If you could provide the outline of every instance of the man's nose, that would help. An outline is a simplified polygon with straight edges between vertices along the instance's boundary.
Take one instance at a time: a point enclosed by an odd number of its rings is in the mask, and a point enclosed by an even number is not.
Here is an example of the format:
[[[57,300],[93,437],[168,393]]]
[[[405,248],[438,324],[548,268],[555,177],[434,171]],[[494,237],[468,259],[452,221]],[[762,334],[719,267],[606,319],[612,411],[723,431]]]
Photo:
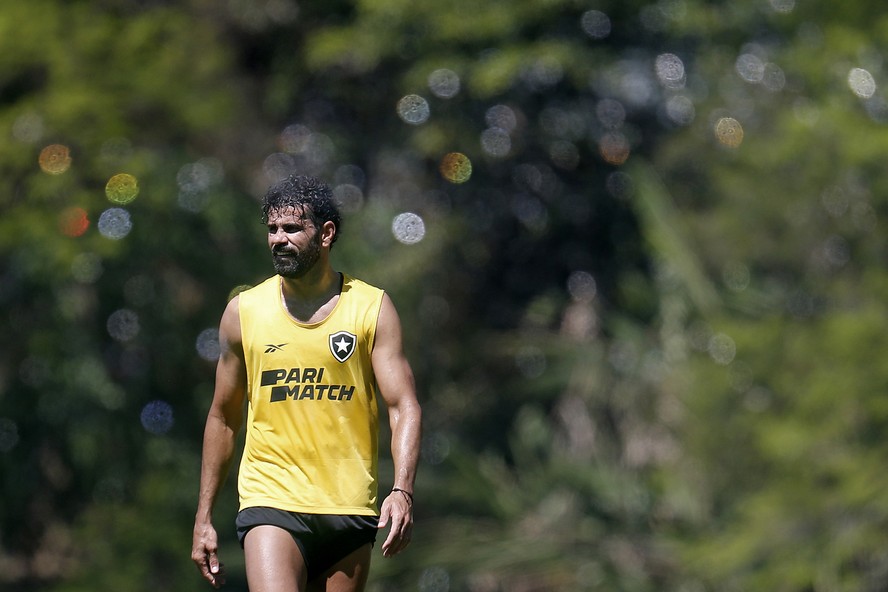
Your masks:
[[[273,244],[281,244],[287,242],[287,238],[286,234],[280,229],[273,232],[269,232],[269,242]]]

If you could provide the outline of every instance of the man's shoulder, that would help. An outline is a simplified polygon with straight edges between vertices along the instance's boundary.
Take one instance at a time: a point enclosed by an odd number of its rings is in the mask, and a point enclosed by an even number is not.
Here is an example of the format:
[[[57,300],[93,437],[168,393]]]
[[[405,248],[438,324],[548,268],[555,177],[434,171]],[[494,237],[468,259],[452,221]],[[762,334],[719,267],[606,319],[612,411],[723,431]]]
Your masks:
[[[343,278],[343,291],[355,290],[361,292],[376,294],[380,294],[385,291],[383,289],[368,282],[355,277],[343,272],[342,274]]]
[[[267,278],[254,285],[247,285],[243,286],[239,293],[239,295],[249,294],[250,295],[265,291],[272,290],[279,284],[279,276],[275,275]]]
[[[241,286],[237,294],[239,304],[241,308],[248,307],[253,303],[262,301],[272,295],[279,293],[279,285],[278,276],[272,276],[253,286]]]
[[[385,293],[383,289],[362,280],[355,278],[343,273],[343,285],[342,294],[346,302],[350,302],[349,306],[355,307],[359,309],[378,312]]]

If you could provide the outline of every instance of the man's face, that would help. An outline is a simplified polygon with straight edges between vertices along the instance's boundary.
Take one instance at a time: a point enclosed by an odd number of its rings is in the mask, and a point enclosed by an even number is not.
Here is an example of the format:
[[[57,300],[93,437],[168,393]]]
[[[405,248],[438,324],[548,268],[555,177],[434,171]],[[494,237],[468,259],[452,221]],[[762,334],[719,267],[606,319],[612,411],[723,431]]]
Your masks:
[[[286,278],[297,279],[303,277],[316,263],[320,257],[321,243],[321,234],[307,215],[304,208],[289,207],[269,212],[267,225],[268,231],[268,243],[272,252],[274,268],[278,274]]]

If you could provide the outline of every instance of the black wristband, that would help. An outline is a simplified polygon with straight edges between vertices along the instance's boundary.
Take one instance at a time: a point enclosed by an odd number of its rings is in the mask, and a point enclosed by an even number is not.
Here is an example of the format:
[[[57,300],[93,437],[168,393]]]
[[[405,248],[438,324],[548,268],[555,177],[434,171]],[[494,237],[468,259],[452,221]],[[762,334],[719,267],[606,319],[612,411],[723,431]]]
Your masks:
[[[392,491],[393,492],[399,492],[405,495],[407,498],[411,506],[413,505],[414,498],[412,493],[400,488],[394,487],[393,486]]]

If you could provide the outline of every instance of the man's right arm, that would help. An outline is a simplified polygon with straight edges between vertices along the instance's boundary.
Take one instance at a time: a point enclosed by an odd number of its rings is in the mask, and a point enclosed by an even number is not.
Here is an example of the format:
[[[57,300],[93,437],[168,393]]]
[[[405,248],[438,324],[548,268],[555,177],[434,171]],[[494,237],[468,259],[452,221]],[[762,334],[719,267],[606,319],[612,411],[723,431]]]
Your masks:
[[[247,381],[239,314],[239,298],[235,297],[229,303],[221,319],[219,332],[220,356],[217,366],[213,399],[208,413],[204,435],[199,495],[193,535],[192,558],[205,579],[217,588],[225,582],[221,563],[218,557],[218,538],[212,523],[212,514],[216,499],[228,473],[234,453],[237,434],[242,424]]]

